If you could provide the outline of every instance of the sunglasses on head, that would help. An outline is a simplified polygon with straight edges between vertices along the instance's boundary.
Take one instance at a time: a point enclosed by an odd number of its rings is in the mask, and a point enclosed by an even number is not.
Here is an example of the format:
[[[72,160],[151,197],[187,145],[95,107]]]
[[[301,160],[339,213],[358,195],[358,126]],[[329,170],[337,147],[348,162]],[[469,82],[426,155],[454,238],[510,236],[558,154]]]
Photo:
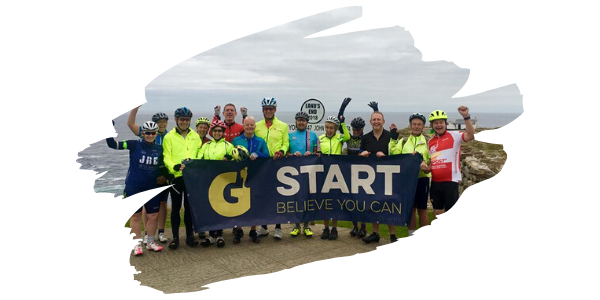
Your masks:
[[[146,135],[156,135],[156,132],[151,131],[147,131],[142,134]]]

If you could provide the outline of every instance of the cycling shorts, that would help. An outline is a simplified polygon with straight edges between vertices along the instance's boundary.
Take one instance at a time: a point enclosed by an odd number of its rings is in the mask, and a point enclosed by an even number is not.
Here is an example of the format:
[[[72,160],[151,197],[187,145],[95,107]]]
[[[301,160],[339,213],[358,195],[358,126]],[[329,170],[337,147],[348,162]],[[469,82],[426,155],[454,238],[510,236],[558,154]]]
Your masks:
[[[427,204],[429,197],[430,182],[430,178],[428,177],[423,177],[418,179],[414,202],[414,208],[420,209],[424,210],[427,209]]]
[[[146,213],[149,214],[157,213],[159,210],[161,199],[161,197],[160,199],[162,193],[159,193],[159,194],[150,199],[149,201],[145,203],[143,207],[146,209]],[[149,187],[143,188],[127,186],[125,187],[124,196],[125,198],[136,194],[139,193],[152,189],[153,187],[147,188]],[[142,207],[141,207],[134,213],[138,213],[142,211]]]
[[[433,201],[433,208],[439,210],[444,209],[445,211],[449,211],[457,201],[459,197],[459,185],[457,182],[449,181],[441,182],[437,182],[433,181],[431,185],[431,198]]]

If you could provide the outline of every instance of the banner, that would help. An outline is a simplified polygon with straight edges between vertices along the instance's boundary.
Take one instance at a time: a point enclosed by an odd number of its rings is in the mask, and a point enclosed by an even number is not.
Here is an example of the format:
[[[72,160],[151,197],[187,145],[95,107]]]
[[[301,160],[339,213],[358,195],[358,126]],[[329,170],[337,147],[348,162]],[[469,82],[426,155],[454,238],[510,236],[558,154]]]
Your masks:
[[[390,155],[382,158],[339,155],[327,156],[286,157],[281,159],[261,158],[251,161],[234,162],[228,161],[192,160],[187,162],[183,174],[187,190],[187,198],[190,202],[195,231],[202,231],[256,225],[284,223],[300,223],[313,220],[333,219],[407,226],[410,221],[420,165],[422,158],[421,154]]]

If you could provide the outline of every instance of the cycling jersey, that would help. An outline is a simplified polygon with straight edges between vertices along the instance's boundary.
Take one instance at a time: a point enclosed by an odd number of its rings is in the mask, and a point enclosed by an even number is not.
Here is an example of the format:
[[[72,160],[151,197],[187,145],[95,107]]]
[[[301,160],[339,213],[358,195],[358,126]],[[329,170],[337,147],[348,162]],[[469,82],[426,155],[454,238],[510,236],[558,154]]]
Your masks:
[[[225,122],[226,126],[224,132],[223,131],[223,136],[228,142],[232,142],[232,140],[238,136],[243,135],[244,131],[244,126],[241,124],[239,124],[234,121],[235,122],[233,122],[229,124]],[[220,120],[220,117],[216,114],[213,118],[213,122]],[[241,122],[243,123],[244,118]]]
[[[233,146],[230,142],[226,141],[223,137],[217,141],[213,139],[205,144],[199,149],[195,158],[209,160],[222,160],[225,156],[228,160],[232,160],[232,156]]]
[[[164,163],[170,173],[174,175],[175,178],[182,176],[182,171],[176,171],[172,168],[179,163],[180,165],[183,160],[196,157],[197,152],[201,144],[202,143],[198,134],[194,131],[189,129],[185,139],[180,133],[179,129],[177,127],[168,132],[164,139],[163,144]]]
[[[451,181],[456,182],[460,182],[462,178],[460,167],[460,147],[464,140],[464,136],[465,132],[447,131],[440,136],[436,134],[433,138],[430,139],[428,144],[430,153],[431,165],[432,181],[437,182]]]
[[[117,142],[112,138],[106,138],[107,144],[110,148],[121,150],[130,150],[129,161],[129,166],[125,182],[126,190],[129,188],[133,188],[147,190],[158,187],[157,178],[162,175],[160,169],[163,165],[164,167],[162,158],[163,148],[155,143],[149,144],[142,140],[130,140]]]
[[[316,134],[312,131],[307,130],[301,131],[297,130],[289,133],[289,139],[290,145],[289,152],[293,154],[300,152],[303,156],[307,150],[312,153],[314,148],[317,148],[317,151],[321,151],[320,150],[319,140]]]
[[[267,127],[266,121],[264,119],[256,123],[255,134],[265,140],[271,157],[278,151],[282,151],[285,155],[289,148],[289,142],[288,125],[285,123],[280,121],[274,116],[271,126]]]
[[[361,151],[360,147],[362,142],[363,134],[362,134],[358,137],[351,136],[350,140],[348,141],[347,142],[347,154],[350,155],[358,155]]]
[[[342,154],[343,143],[351,139],[347,128],[344,123],[341,123],[344,133],[343,135],[338,133],[334,135],[330,138],[325,134],[319,136],[321,151],[322,154],[334,155],[338,155]]]
[[[427,164],[429,164],[430,158],[429,154],[429,150],[426,138],[422,134],[416,137],[412,135],[405,138],[395,139],[390,139],[390,154],[411,154],[415,151],[419,153],[423,156],[423,161]],[[427,177],[431,177],[431,173],[424,173],[421,169],[419,173],[419,178]]]
[[[246,137],[244,134],[233,139],[232,144],[236,146],[240,145],[245,147],[248,151],[251,156],[254,152],[259,157],[270,157],[269,150],[267,147],[266,142],[261,138],[255,135],[250,138]]]

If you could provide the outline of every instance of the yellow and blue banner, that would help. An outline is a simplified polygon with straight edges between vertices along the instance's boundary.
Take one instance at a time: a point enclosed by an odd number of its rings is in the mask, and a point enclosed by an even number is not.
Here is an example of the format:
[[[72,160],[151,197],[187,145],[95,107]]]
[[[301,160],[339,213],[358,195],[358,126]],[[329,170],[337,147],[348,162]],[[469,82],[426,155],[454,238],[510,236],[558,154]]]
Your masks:
[[[200,231],[265,224],[288,223],[298,223],[314,220],[333,219],[364,222],[375,222],[405,226],[410,223],[411,214],[422,155],[403,154],[377,158],[339,155],[325,156],[286,157],[276,160],[269,158],[259,158],[253,161],[234,162],[230,161],[198,160],[187,161],[183,174],[187,191],[187,198],[190,202],[195,230]]]

